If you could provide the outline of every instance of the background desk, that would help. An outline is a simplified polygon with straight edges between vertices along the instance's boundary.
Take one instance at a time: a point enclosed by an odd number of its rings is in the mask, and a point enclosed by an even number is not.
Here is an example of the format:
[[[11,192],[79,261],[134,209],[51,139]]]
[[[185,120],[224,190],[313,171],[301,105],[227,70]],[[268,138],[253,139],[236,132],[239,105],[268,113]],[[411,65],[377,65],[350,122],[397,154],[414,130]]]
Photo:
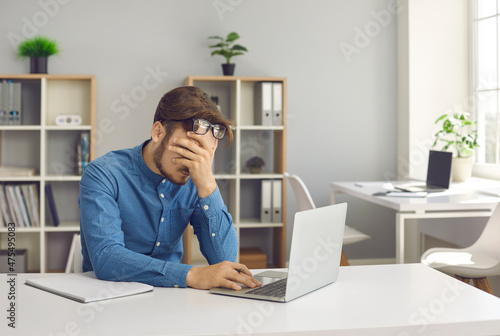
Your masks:
[[[83,304],[25,285],[25,279],[40,276],[32,274],[17,275],[17,328],[14,333],[7,326],[7,319],[1,318],[0,335],[121,335],[237,335],[241,334],[280,335],[286,334],[301,335],[385,335],[403,336],[410,335],[500,335],[500,299],[420,264],[357,266],[342,267],[337,282],[288,303],[275,303],[215,295],[202,290],[167,288],[155,288],[153,292],[87,304]],[[6,274],[0,274],[0,304],[4,317],[7,306],[7,293]]]
[[[384,191],[384,181],[372,182],[331,182],[331,203],[336,204],[336,193],[344,193],[391,209],[396,210],[396,263],[411,262],[419,262],[421,253],[418,241],[407,248],[405,242],[406,219],[415,219],[473,217],[490,217],[493,210],[500,201],[500,198],[481,193],[480,191],[497,186],[499,182],[472,178],[466,183],[452,183],[449,191],[422,198],[372,196],[377,192]],[[413,236],[419,236],[417,230],[412,231]]]

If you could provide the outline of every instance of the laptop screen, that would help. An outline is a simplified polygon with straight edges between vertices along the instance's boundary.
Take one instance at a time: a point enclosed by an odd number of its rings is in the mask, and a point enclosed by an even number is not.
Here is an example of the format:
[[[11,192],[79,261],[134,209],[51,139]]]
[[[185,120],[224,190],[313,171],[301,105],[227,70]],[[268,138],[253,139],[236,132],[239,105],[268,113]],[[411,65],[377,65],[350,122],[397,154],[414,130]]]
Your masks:
[[[451,172],[452,156],[451,152],[436,151],[430,150],[429,153],[429,158],[427,176],[427,181],[426,181],[428,185],[436,186],[448,189],[449,188]]]

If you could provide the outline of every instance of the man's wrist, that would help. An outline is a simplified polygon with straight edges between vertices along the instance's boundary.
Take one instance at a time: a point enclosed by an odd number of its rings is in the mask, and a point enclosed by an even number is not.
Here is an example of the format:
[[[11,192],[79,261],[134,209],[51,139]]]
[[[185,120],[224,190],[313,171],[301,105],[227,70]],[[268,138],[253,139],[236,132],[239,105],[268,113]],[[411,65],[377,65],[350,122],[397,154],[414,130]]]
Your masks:
[[[198,192],[198,196],[201,198],[205,198],[211,195],[217,188],[217,184],[214,178],[214,180],[205,184],[204,186],[197,188]]]

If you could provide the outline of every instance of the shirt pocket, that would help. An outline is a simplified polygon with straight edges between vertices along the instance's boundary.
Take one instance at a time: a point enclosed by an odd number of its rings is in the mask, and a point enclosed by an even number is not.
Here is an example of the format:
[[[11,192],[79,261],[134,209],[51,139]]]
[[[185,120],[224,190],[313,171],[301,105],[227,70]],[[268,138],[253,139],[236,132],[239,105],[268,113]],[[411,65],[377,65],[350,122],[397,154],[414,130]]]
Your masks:
[[[169,240],[171,244],[177,244],[182,237],[183,234],[191,219],[194,209],[195,208],[178,208],[176,209],[171,209],[169,213],[168,229],[167,231]]]

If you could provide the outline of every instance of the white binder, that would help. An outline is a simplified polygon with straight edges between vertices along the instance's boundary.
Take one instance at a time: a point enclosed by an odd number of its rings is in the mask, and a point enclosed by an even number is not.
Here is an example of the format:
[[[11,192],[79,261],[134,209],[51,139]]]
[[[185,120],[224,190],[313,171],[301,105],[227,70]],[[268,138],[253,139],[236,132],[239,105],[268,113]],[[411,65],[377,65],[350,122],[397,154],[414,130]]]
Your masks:
[[[266,223],[267,223],[271,222],[272,218],[271,212],[272,210],[272,185],[271,180],[262,180],[261,183],[261,222]]]
[[[255,88],[254,95],[255,99],[254,106],[255,125],[271,126],[273,118],[272,112],[273,106],[273,100],[272,96],[273,92],[273,82],[260,82],[255,84]]]
[[[273,180],[272,183],[272,222],[275,223],[281,223],[282,221],[282,180]]]
[[[273,82],[273,120],[272,122],[274,126],[279,126],[283,125],[283,115],[282,117],[283,109],[283,86],[282,82]]]

